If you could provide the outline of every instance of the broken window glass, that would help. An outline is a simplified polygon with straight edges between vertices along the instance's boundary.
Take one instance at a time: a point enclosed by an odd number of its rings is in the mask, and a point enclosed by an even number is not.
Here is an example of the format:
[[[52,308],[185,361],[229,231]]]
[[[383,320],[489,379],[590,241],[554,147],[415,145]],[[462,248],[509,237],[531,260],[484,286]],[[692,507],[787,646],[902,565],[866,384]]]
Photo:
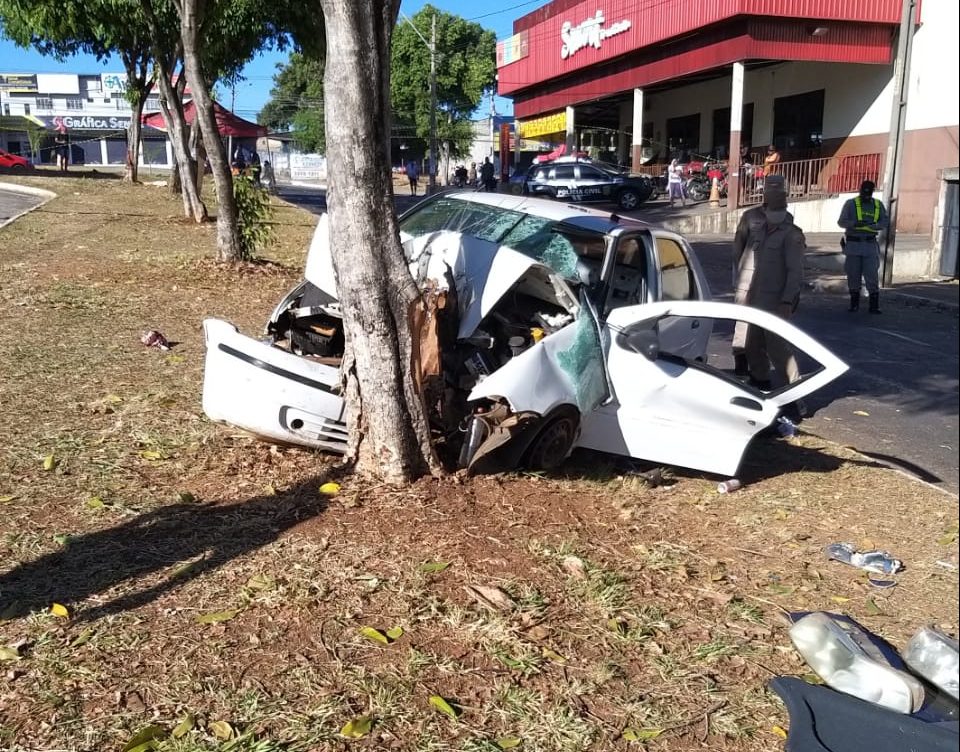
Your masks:
[[[557,351],[556,360],[561,369],[573,385],[576,402],[581,414],[590,412],[604,402],[608,395],[608,387],[598,323],[594,315],[592,307],[586,304],[581,315],[573,326],[576,327],[571,345],[565,350]]]
[[[401,224],[400,230],[414,237],[446,230],[497,243],[527,216],[523,213],[466,201],[450,199],[439,199],[425,204],[424,208],[406,217]]]

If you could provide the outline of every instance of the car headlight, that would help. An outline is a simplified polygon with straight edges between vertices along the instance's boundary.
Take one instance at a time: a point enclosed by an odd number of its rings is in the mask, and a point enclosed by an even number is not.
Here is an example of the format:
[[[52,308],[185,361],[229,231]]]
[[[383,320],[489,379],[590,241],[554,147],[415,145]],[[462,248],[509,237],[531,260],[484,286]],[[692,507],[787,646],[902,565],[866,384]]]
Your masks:
[[[795,646],[813,670],[832,688],[859,698],[905,714],[914,712],[920,708],[924,699],[923,685],[914,677],[891,666],[882,653],[865,632],[853,623],[842,622],[823,612],[815,612],[800,619],[789,629],[790,636]]]
[[[904,662],[916,673],[956,699],[960,699],[960,676],[960,656],[958,656],[958,642],[932,627],[922,629],[912,637],[903,654]]]

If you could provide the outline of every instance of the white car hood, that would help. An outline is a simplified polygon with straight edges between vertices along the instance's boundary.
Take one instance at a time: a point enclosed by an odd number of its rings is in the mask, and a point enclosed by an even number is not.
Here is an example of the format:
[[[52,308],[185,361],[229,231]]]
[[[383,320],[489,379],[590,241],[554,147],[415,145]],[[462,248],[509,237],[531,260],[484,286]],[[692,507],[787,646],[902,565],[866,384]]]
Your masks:
[[[401,233],[401,239],[411,272],[421,290],[430,279],[441,289],[446,289],[448,269],[453,279],[459,306],[459,338],[469,337],[505,294],[527,273],[535,269],[554,281],[554,285],[563,284],[550,268],[523,254],[504,246],[455,232],[441,231],[416,237]],[[307,256],[305,271],[305,279],[339,301],[329,242],[329,220],[325,213],[320,219]],[[572,296],[558,296],[557,303],[571,310]]]

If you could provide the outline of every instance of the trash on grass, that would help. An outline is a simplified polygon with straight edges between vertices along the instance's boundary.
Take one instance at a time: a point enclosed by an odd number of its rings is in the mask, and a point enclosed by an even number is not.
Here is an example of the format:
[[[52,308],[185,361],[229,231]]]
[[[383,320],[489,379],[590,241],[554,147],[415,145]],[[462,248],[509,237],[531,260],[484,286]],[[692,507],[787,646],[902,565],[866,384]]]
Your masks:
[[[154,348],[165,351],[171,349],[169,342],[162,333],[157,330],[150,330],[143,333],[140,339],[141,343],[145,346]]]
[[[951,638],[936,628],[926,627],[920,630],[912,637],[903,653],[903,657],[910,669],[956,699],[960,699],[960,649],[957,640]]]
[[[880,574],[895,574],[903,568],[902,562],[887,552],[878,550],[863,552],[858,552],[851,543],[835,543],[826,547],[825,552],[829,558],[872,572]]]
[[[735,478],[730,479],[722,482],[717,485],[717,492],[722,494],[735,492],[742,487],[741,481]]]

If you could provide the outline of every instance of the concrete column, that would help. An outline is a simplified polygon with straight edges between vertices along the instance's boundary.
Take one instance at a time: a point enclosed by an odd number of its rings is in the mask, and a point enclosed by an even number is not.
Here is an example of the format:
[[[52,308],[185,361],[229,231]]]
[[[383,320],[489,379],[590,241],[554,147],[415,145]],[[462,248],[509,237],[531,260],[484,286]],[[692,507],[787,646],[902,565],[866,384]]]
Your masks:
[[[99,142],[100,146],[101,164],[106,165],[108,164],[108,154],[107,147],[106,138],[101,138]]]
[[[568,152],[575,151],[576,147],[575,118],[575,114],[574,107],[568,106],[565,113],[566,127],[565,143]]]
[[[616,144],[617,161],[622,164],[632,160],[630,153],[627,132],[627,127],[632,123],[632,113],[631,102],[627,100],[620,103],[618,118],[618,130]]]
[[[732,81],[730,107],[731,114],[728,165],[728,193],[727,204],[728,208],[735,208],[739,206],[740,168],[740,154],[742,123],[744,83],[744,64],[740,62],[734,62],[732,72]]]
[[[641,158],[643,133],[644,113],[644,94],[643,90],[639,88],[634,88],[634,95],[632,123],[631,168],[633,172],[638,172],[641,165]]]

